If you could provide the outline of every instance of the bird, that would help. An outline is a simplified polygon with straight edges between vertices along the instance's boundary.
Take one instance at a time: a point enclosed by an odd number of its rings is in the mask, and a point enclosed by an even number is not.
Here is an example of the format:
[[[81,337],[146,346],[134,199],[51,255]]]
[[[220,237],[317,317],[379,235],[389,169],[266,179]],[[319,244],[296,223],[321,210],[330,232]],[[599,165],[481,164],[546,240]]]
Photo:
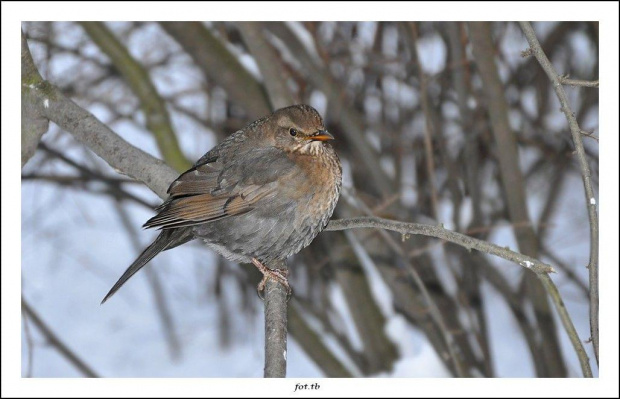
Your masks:
[[[206,245],[230,261],[254,264],[264,276],[258,287],[259,295],[268,280],[272,279],[284,285],[289,295],[291,291],[286,270],[272,269],[264,265],[274,261],[284,260],[309,245],[328,223],[338,202],[342,181],[342,165],[331,143],[335,136],[328,132],[318,111],[309,105],[299,104],[279,109],[235,132],[205,154],[189,169],[172,182],[167,191],[169,196],[156,210],[157,214],[148,220],[142,227],[160,229],[159,235],[126,270],[102,300],[102,304],[118,291],[130,278],[158,254],[196,239],[202,240]]]

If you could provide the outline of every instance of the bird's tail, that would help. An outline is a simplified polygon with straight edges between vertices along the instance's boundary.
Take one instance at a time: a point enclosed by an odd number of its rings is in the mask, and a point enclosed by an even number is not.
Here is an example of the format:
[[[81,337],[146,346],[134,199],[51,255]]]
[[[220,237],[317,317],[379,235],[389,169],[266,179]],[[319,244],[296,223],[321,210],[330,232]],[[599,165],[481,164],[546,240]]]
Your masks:
[[[125,283],[128,280],[159,253],[167,249],[171,249],[194,238],[189,229],[164,229],[159,235],[153,243],[149,245],[131,265],[127,269],[102,300],[101,304],[105,303],[108,299],[118,291]]]

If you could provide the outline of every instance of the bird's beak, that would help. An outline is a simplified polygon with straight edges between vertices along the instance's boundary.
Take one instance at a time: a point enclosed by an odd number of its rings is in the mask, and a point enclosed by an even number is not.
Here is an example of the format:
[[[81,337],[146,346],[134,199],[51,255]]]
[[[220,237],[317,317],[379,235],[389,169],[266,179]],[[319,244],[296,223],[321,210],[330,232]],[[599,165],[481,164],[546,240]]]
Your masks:
[[[308,137],[310,140],[315,141],[323,141],[334,140],[334,136],[330,134],[327,130],[318,130],[316,134],[313,135]]]

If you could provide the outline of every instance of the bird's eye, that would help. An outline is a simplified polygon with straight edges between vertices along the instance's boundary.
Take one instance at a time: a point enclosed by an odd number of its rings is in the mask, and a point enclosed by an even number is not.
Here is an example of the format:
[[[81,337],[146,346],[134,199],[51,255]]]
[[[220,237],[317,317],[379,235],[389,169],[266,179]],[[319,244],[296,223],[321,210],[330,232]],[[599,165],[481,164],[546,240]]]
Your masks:
[[[290,127],[289,132],[291,136],[296,136],[298,132],[297,131],[295,128],[291,128]]]

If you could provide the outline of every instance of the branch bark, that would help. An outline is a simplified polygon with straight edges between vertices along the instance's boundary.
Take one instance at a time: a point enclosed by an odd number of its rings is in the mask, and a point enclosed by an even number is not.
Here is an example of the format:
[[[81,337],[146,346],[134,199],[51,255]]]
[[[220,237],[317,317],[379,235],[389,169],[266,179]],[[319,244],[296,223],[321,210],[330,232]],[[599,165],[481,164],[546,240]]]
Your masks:
[[[269,279],[266,284],[264,295],[265,323],[265,359],[264,378],[284,378],[286,375],[287,353],[287,290],[283,285],[273,279]],[[287,266],[285,261],[278,261],[271,264],[267,265],[270,269],[274,269],[287,270]]]
[[[597,365],[599,360],[599,294],[598,257],[598,237],[599,231],[597,209],[594,191],[592,187],[591,174],[581,137],[581,130],[569,104],[568,98],[564,89],[560,78],[555,69],[545,54],[532,27],[529,22],[519,22],[529,44],[531,52],[536,58],[551,81],[555,92],[561,105],[561,110],[567,119],[581,170],[586,197],[586,203],[590,226],[590,258],[588,266],[590,285],[590,329]]]
[[[597,88],[599,87],[599,80],[593,81],[579,80],[575,79],[571,79],[565,76],[559,76],[559,80],[561,84],[572,86],[584,87]]]
[[[21,80],[22,84],[21,91],[22,98],[21,105],[21,164],[22,168],[34,154],[38,144],[42,136],[48,129],[49,121],[45,116],[44,108],[46,103],[43,101],[37,101],[31,89],[44,82],[33,62],[23,30],[21,36]]]

